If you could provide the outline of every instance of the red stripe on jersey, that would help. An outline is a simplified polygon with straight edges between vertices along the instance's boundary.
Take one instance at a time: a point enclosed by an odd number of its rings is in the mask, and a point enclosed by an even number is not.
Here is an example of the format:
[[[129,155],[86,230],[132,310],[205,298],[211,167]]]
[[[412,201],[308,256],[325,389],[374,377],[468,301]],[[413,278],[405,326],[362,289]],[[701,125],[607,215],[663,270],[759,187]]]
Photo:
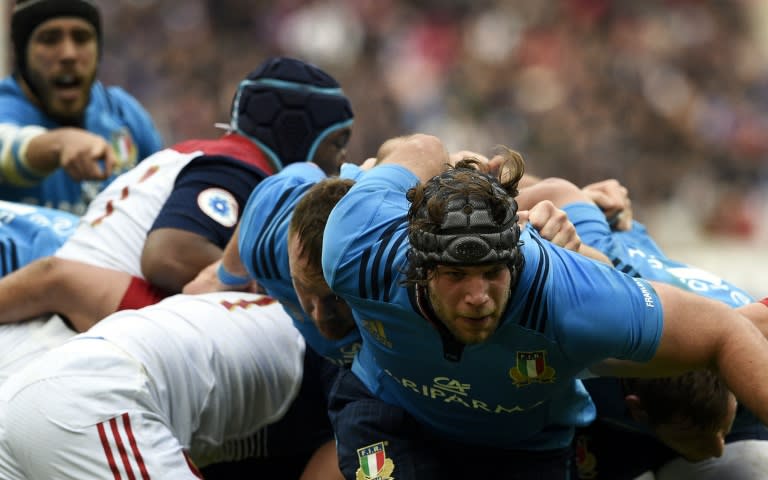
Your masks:
[[[760,302],[761,303],[762,303],[768,307],[768,297],[761,299]]]
[[[152,285],[144,279],[137,277],[132,277],[130,283],[123,296],[118,306],[117,310],[138,309],[158,302],[171,294],[159,288]]]
[[[103,422],[97,425],[99,436],[101,442],[111,471],[115,480],[121,480],[121,476],[115,462],[108,439],[106,433]]]
[[[191,153],[197,151],[202,151],[205,155],[212,156],[216,155],[227,156],[253,166],[268,174],[273,174],[275,171],[275,167],[268,158],[255,143],[247,138],[236,133],[227,133],[215,140],[197,139],[184,141],[174,145],[171,148],[176,151],[183,153]]]
[[[112,433],[118,449],[118,451],[122,460],[124,468],[129,479],[130,480],[136,480],[135,475],[133,474],[131,465],[123,442],[119,432],[117,422],[115,417],[109,420]]]
[[[147,470],[142,456],[139,449],[130,423],[130,419],[128,413],[123,413],[122,417],[124,425],[133,454],[140,470],[143,480],[151,480]]]
[[[187,451],[183,451],[184,457],[187,463],[187,464],[192,472],[197,478],[204,479],[203,475],[202,474],[196,466],[189,456]]]

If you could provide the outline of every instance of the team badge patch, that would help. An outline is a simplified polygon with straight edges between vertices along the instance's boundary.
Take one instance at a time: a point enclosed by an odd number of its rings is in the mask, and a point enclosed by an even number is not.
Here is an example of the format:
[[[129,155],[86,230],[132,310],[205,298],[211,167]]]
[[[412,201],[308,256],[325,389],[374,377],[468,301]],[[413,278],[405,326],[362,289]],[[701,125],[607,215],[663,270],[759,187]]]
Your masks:
[[[378,341],[389,348],[392,348],[392,344],[388,339],[385,332],[384,327],[382,322],[377,320],[363,320],[362,322],[364,329],[374,337]]]
[[[395,467],[393,461],[387,458],[385,454],[384,442],[380,442],[357,450],[360,467],[356,472],[356,480],[394,480],[391,475]]]
[[[576,446],[575,450],[576,458],[576,462],[578,473],[578,478],[586,480],[596,478],[598,474],[597,467],[597,461],[595,455],[589,451],[589,438],[582,435],[576,438]]]
[[[531,383],[552,383],[555,379],[555,370],[546,364],[546,351],[523,352],[516,352],[517,363],[516,367],[510,369],[509,374],[512,379],[514,384],[519,387],[527,385]]]
[[[225,190],[218,188],[208,188],[198,194],[197,201],[199,208],[208,216],[225,227],[232,227],[236,224],[239,217],[239,213],[237,201],[231,193]]]
[[[113,132],[110,143],[117,157],[118,161],[117,167],[119,171],[125,171],[135,166],[138,159],[138,153],[136,145],[128,129],[122,127],[119,131]]]

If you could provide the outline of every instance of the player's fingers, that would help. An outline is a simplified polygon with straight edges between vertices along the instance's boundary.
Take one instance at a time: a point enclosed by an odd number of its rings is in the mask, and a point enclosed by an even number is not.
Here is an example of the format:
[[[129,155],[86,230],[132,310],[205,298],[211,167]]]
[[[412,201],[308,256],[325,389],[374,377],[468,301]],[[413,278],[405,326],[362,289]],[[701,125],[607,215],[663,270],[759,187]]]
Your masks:
[[[518,223],[521,227],[525,225],[529,222],[529,210],[520,210],[517,212],[518,218]]]
[[[117,156],[111,145],[104,140],[99,138],[96,144],[93,145],[91,151],[91,158],[90,160],[94,168],[92,169],[93,173],[98,172],[99,177],[95,178],[106,178],[111,174],[118,162]]]

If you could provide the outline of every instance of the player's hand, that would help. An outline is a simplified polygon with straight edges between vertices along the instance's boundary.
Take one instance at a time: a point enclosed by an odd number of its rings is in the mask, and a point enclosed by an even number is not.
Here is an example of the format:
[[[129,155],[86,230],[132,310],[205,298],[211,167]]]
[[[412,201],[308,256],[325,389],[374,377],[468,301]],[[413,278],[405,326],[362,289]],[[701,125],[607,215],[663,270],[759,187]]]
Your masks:
[[[616,230],[625,231],[631,229],[633,217],[632,210],[631,201],[629,197],[627,188],[615,179],[609,179],[603,181],[590,184],[582,188],[582,191],[586,193],[605,214],[608,221],[612,229]]]
[[[379,161],[380,160],[374,157],[369,157],[371,158],[366,159],[363,163],[359,165],[360,170],[366,171],[369,170],[378,164]]]
[[[481,168],[485,172],[485,166],[488,164],[489,160],[486,156],[479,153],[467,150],[460,150],[449,154],[449,164],[454,165],[464,159],[472,159],[477,160]]]
[[[542,237],[554,244],[576,252],[578,252],[581,246],[581,240],[577,233],[575,228],[565,212],[557,207],[550,200],[544,200],[533,206],[530,210],[518,212],[520,224],[530,223],[539,233]]]
[[[103,180],[109,177],[117,162],[116,154],[109,143],[102,137],[81,129],[72,128],[67,130],[59,155],[59,166],[66,171],[69,176],[76,180]]]
[[[241,286],[234,286],[225,284],[220,281],[217,271],[219,267],[220,261],[216,261],[199,272],[197,276],[183,287],[182,292],[185,294],[197,294],[221,291],[241,291],[245,292],[265,294],[264,289],[255,280],[251,280],[247,283]]]

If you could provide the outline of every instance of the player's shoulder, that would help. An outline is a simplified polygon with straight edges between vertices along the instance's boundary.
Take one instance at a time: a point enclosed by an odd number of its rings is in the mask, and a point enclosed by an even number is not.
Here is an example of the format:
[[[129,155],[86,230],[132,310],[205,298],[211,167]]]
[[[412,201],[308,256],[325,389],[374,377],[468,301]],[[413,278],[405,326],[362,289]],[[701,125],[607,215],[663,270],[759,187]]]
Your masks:
[[[42,114],[38,108],[27,99],[16,82],[10,77],[6,77],[0,81],[0,111],[0,122],[5,123],[15,123],[20,125],[33,124],[39,124],[43,121]]]
[[[326,177],[324,173],[317,167],[309,163],[297,163],[288,166],[276,174],[269,176],[260,182],[252,192],[249,199],[246,208],[263,208],[267,205],[279,205],[285,202],[294,203],[307,190],[313,185]]]
[[[127,91],[122,87],[114,85],[106,86],[100,82],[95,81],[91,91],[92,101],[96,103],[99,108],[105,108],[113,112],[120,112],[123,116],[134,117],[149,121],[150,117],[148,112],[138,99]]]

